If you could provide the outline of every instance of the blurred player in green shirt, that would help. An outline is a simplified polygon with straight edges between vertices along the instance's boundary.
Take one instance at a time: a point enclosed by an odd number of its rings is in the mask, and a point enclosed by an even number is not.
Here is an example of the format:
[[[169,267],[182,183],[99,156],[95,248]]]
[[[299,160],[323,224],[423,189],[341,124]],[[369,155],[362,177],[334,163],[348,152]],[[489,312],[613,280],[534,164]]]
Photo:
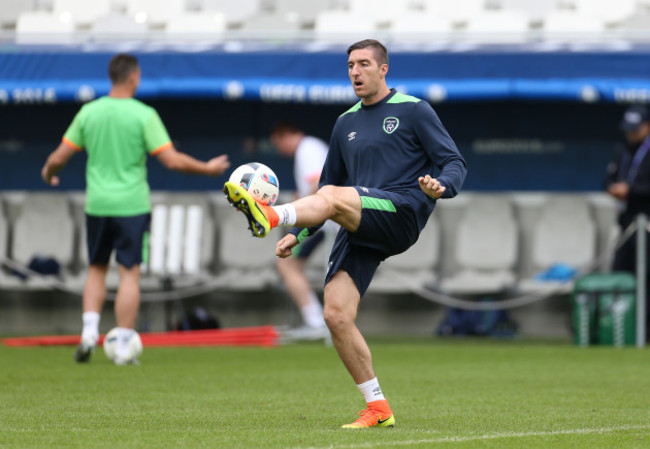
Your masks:
[[[86,217],[88,254],[90,264],[83,294],[83,332],[75,356],[76,362],[88,362],[96,346],[99,335],[99,319],[106,295],[105,279],[111,253],[115,249],[120,279],[115,305],[115,314],[119,331],[116,364],[126,363],[127,343],[134,331],[140,300],[139,281],[143,250],[151,219],[150,191],[147,179],[146,158],[148,154],[156,157],[166,168],[177,171],[212,176],[220,175],[231,166],[225,154],[204,162],[175,149],[159,116],[153,108],[133,98],[140,82],[141,72],[137,59],[133,55],[117,54],[110,60],[109,67],[111,89],[108,95],[84,105],[74,118],[57,149],[50,154],[42,170],[44,182],[57,187],[60,181],[56,175],[75,153],[85,149],[88,155],[86,170]]]

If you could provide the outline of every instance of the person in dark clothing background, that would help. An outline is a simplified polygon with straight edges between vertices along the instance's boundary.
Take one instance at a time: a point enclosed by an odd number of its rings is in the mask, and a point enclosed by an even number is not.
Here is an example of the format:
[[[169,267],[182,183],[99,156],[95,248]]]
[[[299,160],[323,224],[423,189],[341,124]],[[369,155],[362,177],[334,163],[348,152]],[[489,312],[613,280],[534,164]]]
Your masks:
[[[625,137],[625,145],[608,167],[606,187],[607,193],[618,200],[619,204],[618,223],[622,233],[634,222],[637,215],[642,214],[650,217],[650,113],[645,106],[636,105],[628,108],[624,114],[619,126]],[[615,271],[624,271],[636,273],[636,239],[635,234],[629,238],[616,251],[612,268]],[[646,254],[650,256],[650,239],[647,239]],[[650,274],[650,264],[646,264],[646,282]],[[650,257],[646,258],[650,263]]]

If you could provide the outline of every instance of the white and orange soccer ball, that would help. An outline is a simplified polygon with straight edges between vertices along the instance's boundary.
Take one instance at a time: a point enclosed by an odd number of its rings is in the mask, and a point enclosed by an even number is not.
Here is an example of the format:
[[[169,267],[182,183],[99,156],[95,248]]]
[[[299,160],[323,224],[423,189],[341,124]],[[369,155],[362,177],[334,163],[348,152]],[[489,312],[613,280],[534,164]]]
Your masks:
[[[271,168],[263,164],[255,162],[251,162],[242,165],[235,169],[229,178],[229,182],[240,186],[246,189],[255,200],[262,204],[273,205],[277,200],[279,193],[279,182],[278,178]]]

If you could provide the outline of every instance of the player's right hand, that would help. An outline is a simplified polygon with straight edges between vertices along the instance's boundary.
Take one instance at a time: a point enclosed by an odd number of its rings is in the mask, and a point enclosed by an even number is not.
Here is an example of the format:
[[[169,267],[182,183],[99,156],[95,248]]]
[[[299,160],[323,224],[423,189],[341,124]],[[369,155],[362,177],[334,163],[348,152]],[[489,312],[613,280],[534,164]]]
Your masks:
[[[60,180],[59,177],[50,172],[48,169],[47,165],[43,167],[41,174],[42,178],[48,185],[56,187],[60,184]]]
[[[276,256],[283,258],[288,257],[292,255],[292,248],[298,244],[298,238],[293,234],[290,233],[285,236],[277,243],[276,248]]]

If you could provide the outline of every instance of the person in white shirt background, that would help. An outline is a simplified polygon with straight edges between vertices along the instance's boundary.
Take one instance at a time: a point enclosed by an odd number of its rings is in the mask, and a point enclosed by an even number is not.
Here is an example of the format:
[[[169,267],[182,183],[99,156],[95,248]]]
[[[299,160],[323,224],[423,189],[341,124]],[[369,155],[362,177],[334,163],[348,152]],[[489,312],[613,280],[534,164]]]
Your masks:
[[[304,241],[300,248],[294,250],[294,256],[286,258],[277,258],[276,266],[292,300],[300,312],[304,325],[294,330],[293,336],[297,338],[319,338],[328,336],[329,332],[323,319],[323,309],[320,301],[303,270],[308,257],[314,252],[315,248],[323,242],[328,226],[325,226],[318,234]],[[328,151],[328,144],[321,139],[307,135],[292,122],[284,121],[274,125],[270,134],[270,140],[282,156],[294,158],[294,174],[296,189],[296,199],[313,194],[317,191],[320,176]]]

